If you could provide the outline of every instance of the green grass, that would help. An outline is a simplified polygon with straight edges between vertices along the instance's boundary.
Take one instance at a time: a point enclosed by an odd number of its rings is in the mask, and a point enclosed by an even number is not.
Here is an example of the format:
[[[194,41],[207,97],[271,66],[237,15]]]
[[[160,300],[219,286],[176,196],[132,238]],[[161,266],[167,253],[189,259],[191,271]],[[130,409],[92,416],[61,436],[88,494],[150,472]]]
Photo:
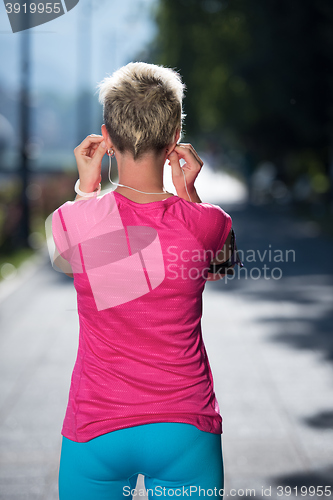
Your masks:
[[[1,273],[1,268],[3,264],[8,263],[12,265],[17,269],[19,268],[21,264],[31,257],[35,252],[35,250],[27,248],[26,249],[22,249],[11,252],[13,253],[8,254],[0,255],[0,281],[3,281],[3,277]]]

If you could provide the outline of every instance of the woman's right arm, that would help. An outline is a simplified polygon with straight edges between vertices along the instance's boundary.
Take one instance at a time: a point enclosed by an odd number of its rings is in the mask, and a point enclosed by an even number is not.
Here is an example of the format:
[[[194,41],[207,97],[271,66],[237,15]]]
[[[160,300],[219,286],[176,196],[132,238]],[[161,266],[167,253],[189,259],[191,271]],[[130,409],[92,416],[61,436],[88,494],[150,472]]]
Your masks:
[[[231,229],[223,247],[218,253],[215,259],[211,263],[210,267],[213,271],[214,267],[218,268],[218,266],[228,261],[231,257],[233,253],[232,244],[232,237],[233,230]],[[227,274],[229,269],[234,269],[235,263],[229,267],[226,268],[221,271],[215,273],[213,272],[209,272],[207,281],[216,281],[222,278]]]
[[[173,151],[169,154],[168,158],[172,171],[172,180],[179,197],[191,202],[200,203],[202,202],[196,191],[194,184],[195,180],[199,173],[203,165],[203,162],[191,144],[177,144]],[[180,159],[185,160],[185,163],[181,168],[180,163]]]
[[[169,160],[172,170],[172,180],[177,192],[177,195],[185,200],[197,203],[202,203],[195,189],[194,182],[204,164],[191,144],[178,144],[169,156]],[[235,239],[233,230],[231,228],[223,247],[218,253],[215,258],[210,264],[210,269],[213,271],[208,273],[208,281],[216,281],[233,272],[232,270],[238,261],[233,262],[233,258],[235,251],[237,257],[237,248],[235,244]],[[185,163],[181,168],[179,159],[185,160]]]

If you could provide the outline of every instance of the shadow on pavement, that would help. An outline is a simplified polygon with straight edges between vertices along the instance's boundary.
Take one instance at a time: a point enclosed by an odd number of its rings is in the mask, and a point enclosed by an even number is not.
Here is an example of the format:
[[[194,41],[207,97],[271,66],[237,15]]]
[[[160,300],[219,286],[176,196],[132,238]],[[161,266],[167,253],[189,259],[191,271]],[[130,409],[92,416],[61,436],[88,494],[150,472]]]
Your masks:
[[[244,269],[237,268],[235,277],[222,280],[214,285],[215,289],[245,296],[249,302],[254,304],[258,301],[271,302],[275,304],[274,309],[275,314],[260,318],[259,321],[271,324],[270,332],[274,332],[269,337],[270,341],[288,344],[291,348],[315,350],[321,352],[325,360],[333,361],[333,267],[332,263],[333,249],[333,239],[320,233],[320,228],[308,221],[298,220],[283,207],[270,206],[264,207],[242,206],[222,207],[231,214],[237,237],[237,244],[244,258]],[[282,315],[279,307],[287,304],[288,314]],[[270,272],[278,267],[280,271]]]
[[[323,496],[324,498],[330,496],[333,488],[333,464],[332,466],[323,468],[315,472],[301,474],[293,474],[272,478],[272,484],[276,487],[281,486],[284,488],[285,496],[290,496],[287,494],[291,491],[292,495],[299,497],[306,498]],[[323,493],[321,496],[320,492],[320,488]],[[325,487],[326,489],[326,496],[325,493]]]
[[[311,417],[304,419],[304,422],[311,427],[318,429],[333,429],[333,411],[323,411]],[[332,472],[332,476],[333,478],[333,474]]]

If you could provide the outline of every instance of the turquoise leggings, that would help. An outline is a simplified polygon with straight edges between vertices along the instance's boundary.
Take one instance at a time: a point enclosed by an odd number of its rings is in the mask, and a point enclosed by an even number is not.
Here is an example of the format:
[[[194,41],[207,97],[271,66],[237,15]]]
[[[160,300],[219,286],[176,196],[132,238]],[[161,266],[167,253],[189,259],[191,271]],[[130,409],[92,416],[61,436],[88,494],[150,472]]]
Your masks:
[[[224,480],[221,435],[201,431],[192,425],[180,423],[155,423],[118,430],[98,437],[84,443],[78,443],[63,437],[59,476],[59,500],[130,500],[143,497],[144,493],[141,488],[134,492],[138,474],[145,475],[145,485],[149,499],[187,498],[196,499],[208,498],[223,499]]]

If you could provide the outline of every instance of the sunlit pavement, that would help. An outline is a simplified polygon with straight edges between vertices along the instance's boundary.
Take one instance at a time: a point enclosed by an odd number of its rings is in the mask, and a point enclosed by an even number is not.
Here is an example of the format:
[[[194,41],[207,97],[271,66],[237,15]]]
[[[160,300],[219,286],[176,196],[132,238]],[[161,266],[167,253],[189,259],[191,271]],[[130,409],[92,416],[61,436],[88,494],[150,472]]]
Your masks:
[[[214,376],[216,391],[223,419],[223,445],[225,472],[225,497],[262,496],[262,487],[266,496],[276,499],[288,497],[288,486],[302,498],[317,496],[310,487],[331,487],[331,497],[333,488],[333,386],[332,379],[333,345],[332,325],[333,243],[312,224],[291,219],[285,207],[253,207],[246,204],[246,190],[235,181],[223,176],[216,179],[212,199],[204,181],[197,186],[203,200],[218,203],[232,215],[239,248],[243,251],[245,268],[232,279],[207,284],[204,296],[203,332]],[[78,323],[76,313],[76,299],[71,279],[54,271],[42,256],[40,261],[15,279],[0,285],[0,354],[1,386],[0,433],[0,500],[56,500],[61,427],[66,405],[71,372],[76,354]]]

